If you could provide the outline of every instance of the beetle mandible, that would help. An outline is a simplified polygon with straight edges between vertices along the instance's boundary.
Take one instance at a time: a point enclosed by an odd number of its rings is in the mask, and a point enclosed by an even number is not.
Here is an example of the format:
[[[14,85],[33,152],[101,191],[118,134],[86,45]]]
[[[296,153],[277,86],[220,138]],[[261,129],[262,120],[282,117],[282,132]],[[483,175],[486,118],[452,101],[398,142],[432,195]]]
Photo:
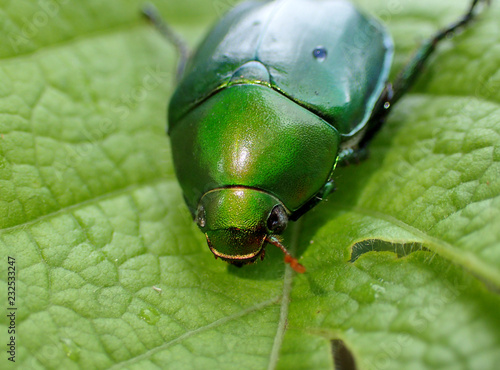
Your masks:
[[[365,157],[368,143],[382,126],[393,105],[408,91],[440,41],[468,25],[476,13],[477,4],[489,0],[473,0],[465,14],[454,23],[438,32],[421,46],[392,83],[388,81],[393,54],[393,41],[386,29],[377,19],[360,11],[351,2],[340,0],[276,0],[272,1],[248,1],[237,6],[218,22],[190,59],[187,47],[171,28],[161,20],[153,6],[147,5],[142,11],[178,49],[180,56],[177,72],[179,84],[170,102],[168,112],[168,133],[171,139],[175,171],[191,214],[205,236],[209,247],[214,255],[236,266],[247,264],[264,257],[266,243],[275,245],[285,253],[285,260],[298,273],[306,269],[289,253],[279,239],[290,220],[295,221],[334,190],[333,174],[336,167]]]

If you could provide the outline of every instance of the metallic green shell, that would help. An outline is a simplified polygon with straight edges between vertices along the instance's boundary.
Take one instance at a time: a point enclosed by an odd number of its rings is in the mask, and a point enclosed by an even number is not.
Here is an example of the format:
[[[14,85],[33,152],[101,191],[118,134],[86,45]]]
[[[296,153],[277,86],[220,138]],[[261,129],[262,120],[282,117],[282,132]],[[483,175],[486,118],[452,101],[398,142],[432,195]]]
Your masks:
[[[174,163],[178,179],[183,189],[186,201],[193,214],[202,195],[213,189],[235,186],[240,186],[263,190],[275,196],[292,212],[296,210],[323,188],[329,177],[335,164],[340,142],[340,136],[334,128],[316,115],[291,101],[279,93],[265,86],[254,84],[236,84],[217,93],[192,110],[179,121],[177,127],[170,133]]]
[[[271,2],[261,1],[249,1],[238,6],[219,22],[201,45],[186,71],[185,77],[171,100],[169,111],[169,133],[179,125],[180,119],[209,97],[228,86],[239,68],[250,61],[259,61],[267,68],[269,75],[268,81],[261,81],[258,76],[245,82],[267,85],[322,118],[336,128],[344,138],[352,136],[364,127],[376,102],[383,90],[388,76],[393,53],[393,46],[391,38],[379,21],[362,13],[349,2],[332,0],[280,0]],[[314,58],[313,50],[320,46],[327,50],[327,58],[322,61]]]

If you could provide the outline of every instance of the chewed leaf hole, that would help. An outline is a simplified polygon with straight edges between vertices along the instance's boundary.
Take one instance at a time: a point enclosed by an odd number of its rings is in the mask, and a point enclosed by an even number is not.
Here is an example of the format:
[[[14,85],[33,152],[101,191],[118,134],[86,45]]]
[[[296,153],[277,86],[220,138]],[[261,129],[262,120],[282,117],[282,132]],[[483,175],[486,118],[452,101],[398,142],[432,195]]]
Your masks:
[[[332,355],[333,355],[334,365],[335,370],[355,370],[357,369],[354,358],[350,350],[347,348],[342,340],[337,339],[331,341]]]
[[[404,257],[416,251],[428,251],[421,243],[415,242],[399,243],[395,243],[379,239],[369,239],[357,243],[353,245],[352,249],[350,262],[356,261],[362,254],[373,251],[387,251],[392,252],[397,254],[398,258]]]

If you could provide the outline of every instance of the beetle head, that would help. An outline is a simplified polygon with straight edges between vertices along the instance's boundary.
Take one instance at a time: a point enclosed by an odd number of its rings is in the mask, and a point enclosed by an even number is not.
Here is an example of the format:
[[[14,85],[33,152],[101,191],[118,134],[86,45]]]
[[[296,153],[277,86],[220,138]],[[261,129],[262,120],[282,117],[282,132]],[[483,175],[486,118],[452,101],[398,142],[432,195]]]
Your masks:
[[[200,228],[205,234],[209,248],[215,256],[237,266],[254,262],[259,257],[264,258],[265,244],[269,243],[280,247],[285,253],[288,258],[287,262],[291,263],[290,259],[294,260],[275,237],[284,231],[288,222],[288,214],[284,205],[274,196],[266,192],[246,187],[230,187],[212,190],[204,194],[198,205],[195,220]]]

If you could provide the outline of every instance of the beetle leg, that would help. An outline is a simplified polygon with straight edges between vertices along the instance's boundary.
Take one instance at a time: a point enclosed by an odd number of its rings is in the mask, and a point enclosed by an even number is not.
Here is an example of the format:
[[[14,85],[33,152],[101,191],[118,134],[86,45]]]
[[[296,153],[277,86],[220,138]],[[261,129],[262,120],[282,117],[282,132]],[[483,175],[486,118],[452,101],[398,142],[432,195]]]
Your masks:
[[[176,78],[178,82],[181,78],[185,69],[190,53],[189,48],[187,44],[183,38],[170,27],[170,25],[163,20],[156,7],[152,4],[148,3],[143,6],[142,11],[143,15],[150,21],[165,38],[172,43],[179,53],[180,59],[177,66]]]
[[[354,149],[362,152],[362,155],[357,155],[358,159],[366,159],[368,156],[368,144],[383,125],[392,105],[393,97],[393,91],[392,84],[387,83],[384,90],[375,106],[372,114],[364,132],[360,133],[360,138],[356,147],[360,149]],[[347,163],[339,163],[339,165],[349,165],[349,157]]]
[[[357,144],[342,151],[339,156],[339,166],[346,165],[358,161],[367,157],[367,145],[383,125],[388,114],[395,103],[410,89],[423,68],[426,62],[435,49],[439,42],[451,35],[457,30],[464,28],[474,18],[476,6],[481,2],[485,2],[488,6],[491,0],[473,0],[466,14],[462,16],[459,20],[438,32],[421,46],[409,62],[398,75],[394,84],[387,83],[385,88],[374,108],[373,112],[364,132],[360,133],[360,138]]]
[[[299,219],[303,215],[311,209],[330,194],[336,190],[334,181],[333,179],[329,179],[321,190],[312,198],[297,210],[290,215],[289,218],[290,220],[295,221]]]
[[[475,8],[481,1],[489,5],[491,0],[473,0],[467,12],[459,19],[454,23],[443,29],[438,32],[421,46],[407,65],[405,66],[396,79],[393,85],[394,93],[392,97],[387,103],[391,106],[395,104],[412,86],[420,73],[425,63],[435,50],[435,49],[439,42],[451,35],[456,31],[465,28],[476,15]]]
[[[368,157],[368,151],[366,147],[361,147],[356,149],[352,148],[347,148],[339,153],[337,165],[340,166],[347,166],[353,164],[358,164],[364,160]]]
[[[338,157],[337,166],[347,166],[351,164],[358,164],[369,156],[368,144],[383,125],[391,107],[391,101],[393,94],[392,85],[387,83],[373,110],[371,117],[365,127],[354,137],[350,140],[345,142],[345,145],[341,149]]]

